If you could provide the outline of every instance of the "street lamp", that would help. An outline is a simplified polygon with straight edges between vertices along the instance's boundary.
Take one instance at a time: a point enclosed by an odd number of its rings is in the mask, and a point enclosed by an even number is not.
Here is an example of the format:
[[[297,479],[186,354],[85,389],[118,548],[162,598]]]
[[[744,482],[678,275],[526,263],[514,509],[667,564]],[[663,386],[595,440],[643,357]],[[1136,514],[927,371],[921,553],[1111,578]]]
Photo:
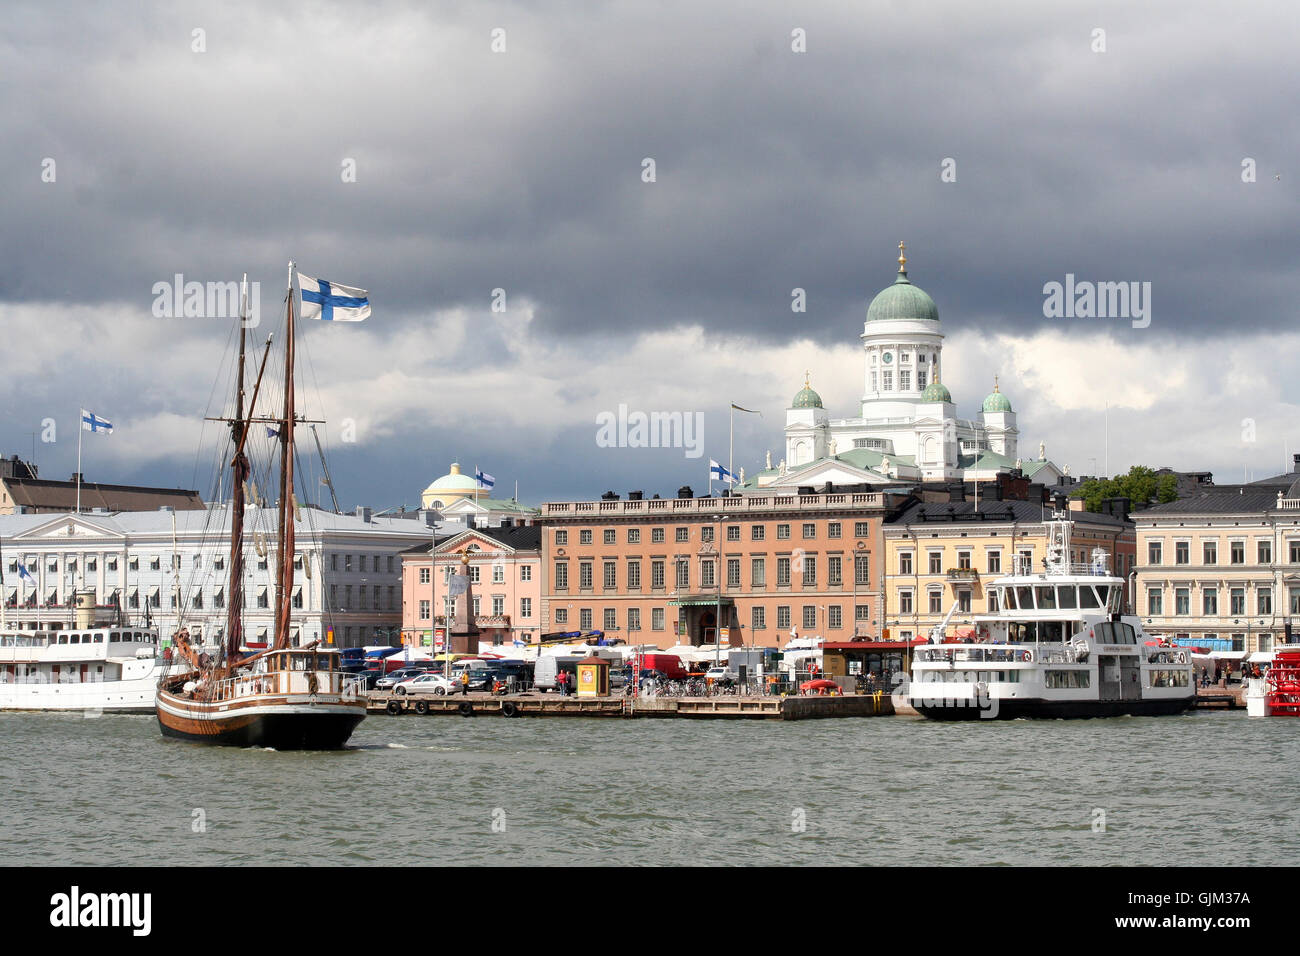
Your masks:
[[[715,615],[715,667],[719,665],[720,653],[721,629],[721,597],[723,582],[722,576],[721,523],[729,518],[729,515],[715,515],[716,528],[715,533],[715,549],[716,553],[715,566],[716,583],[717,589]]]

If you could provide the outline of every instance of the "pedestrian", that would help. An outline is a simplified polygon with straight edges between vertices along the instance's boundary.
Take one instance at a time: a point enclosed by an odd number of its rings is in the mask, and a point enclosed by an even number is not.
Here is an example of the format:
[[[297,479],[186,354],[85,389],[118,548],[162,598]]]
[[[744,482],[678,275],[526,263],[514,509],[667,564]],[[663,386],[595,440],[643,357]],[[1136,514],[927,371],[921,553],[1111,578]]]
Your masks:
[[[462,692],[462,696],[467,696],[470,680],[468,672],[468,668],[462,672],[461,678]]]

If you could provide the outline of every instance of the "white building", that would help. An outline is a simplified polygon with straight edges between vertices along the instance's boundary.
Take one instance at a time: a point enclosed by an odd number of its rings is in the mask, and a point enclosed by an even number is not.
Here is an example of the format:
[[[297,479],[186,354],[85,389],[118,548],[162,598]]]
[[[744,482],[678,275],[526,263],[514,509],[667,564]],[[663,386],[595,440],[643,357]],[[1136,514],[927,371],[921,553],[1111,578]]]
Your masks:
[[[209,643],[224,639],[229,578],[229,509],[221,505],[200,511],[110,512],[0,516],[0,561],[7,626],[32,628],[71,623],[76,590],[93,590],[100,618],[107,618],[118,605],[131,623],[149,621],[167,638],[182,622]],[[464,525],[434,520],[430,514],[404,518],[371,517],[369,509],[359,508],[356,515],[341,515],[304,507],[296,521],[292,623],[297,642],[328,641],[331,628],[337,647],[396,642],[402,614],[401,553],[416,544],[463,529]],[[274,509],[249,507],[246,513],[243,641],[265,643],[273,630],[275,548],[268,532],[275,520]]]
[[[788,410],[785,431],[786,456],[778,468],[769,467],[758,475],[752,487],[777,485],[812,485],[827,481],[840,483],[962,479],[982,480],[1017,467],[1034,480],[1054,484],[1063,472],[1046,459],[1042,443],[1036,460],[1019,454],[1019,430],[1014,410],[995,379],[993,391],[984,399],[978,419],[962,419],[947,387],[943,383],[943,335],[936,306],[930,296],[909,280],[900,242],[899,271],[894,283],[874,297],[868,308],[861,339],[864,351],[864,390],[857,416],[832,419],[807,379]]]

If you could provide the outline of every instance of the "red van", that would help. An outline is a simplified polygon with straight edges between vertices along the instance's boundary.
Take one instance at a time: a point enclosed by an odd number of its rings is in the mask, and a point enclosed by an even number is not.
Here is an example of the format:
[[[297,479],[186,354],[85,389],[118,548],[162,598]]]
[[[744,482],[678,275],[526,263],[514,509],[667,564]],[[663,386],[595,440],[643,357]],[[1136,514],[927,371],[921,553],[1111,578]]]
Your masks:
[[[658,653],[647,653],[642,655],[641,668],[645,670],[654,670],[665,675],[668,679],[677,680],[685,679],[689,676],[687,671],[683,666],[680,658],[674,655]]]

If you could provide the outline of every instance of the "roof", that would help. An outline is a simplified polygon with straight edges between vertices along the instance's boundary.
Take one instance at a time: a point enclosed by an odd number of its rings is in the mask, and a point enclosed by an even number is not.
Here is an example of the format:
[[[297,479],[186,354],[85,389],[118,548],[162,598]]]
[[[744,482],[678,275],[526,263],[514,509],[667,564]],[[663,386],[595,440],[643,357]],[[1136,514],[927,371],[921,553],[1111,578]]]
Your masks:
[[[1300,478],[1300,471],[1294,470],[1290,472],[1273,476],[1248,483],[1246,487],[1261,487],[1265,486],[1269,487],[1286,489],[1291,487],[1296,480]]]
[[[866,322],[882,320],[926,320],[938,322],[939,318],[936,305],[930,296],[923,290],[911,283],[905,271],[900,271],[893,284],[887,287],[875,296],[867,309]]]
[[[431,544],[435,549],[454,539],[467,534],[474,534],[497,542],[514,551],[540,550],[541,544],[542,528],[538,525],[527,526],[483,527],[459,530],[453,533],[437,536]],[[404,554],[421,555],[429,555],[430,543],[426,542],[400,552]]]
[[[1280,485],[1259,487],[1259,483],[1252,484],[1215,486],[1191,497],[1149,507],[1138,513],[1144,518],[1152,516],[1192,514],[1236,514],[1245,513],[1256,514],[1276,509],[1278,492],[1284,488]]]
[[[78,515],[67,513],[41,513],[0,516],[0,533],[7,546],[21,546],[21,536],[33,534],[46,525],[51,526],[47,534],[61,536],[69,521],[75,521],[110,536],[127,534],[135,536],[161,535],[171,537],[174,519],[177,536],[226,534],[229,520],[229,509],[222,506],[209,509],[168,511],[123,511],[108,513],[89,513],[84,510]],[[294,522],[296,535],[300,538],[309,537],[314,533],[363,533],[380,536],[388,535],[426,540],[436,529],[409,520],[373,517],[369,522],[350,514],[338,514],[314,508],[302,507],[301,517]],[[245,534],[269,530],[275,523],[275,508],[249,507],[245,514]],[[439,528],[456,529],[455,523],[442,523]]]
[[[198,491],[190,490],[85,482],[80,484],[80,505],[83,512],[98,508],[114,511],[149,511],[166,505],[179,510],[203,510],[205,505]],[[77,482],[30,478],[14,478],[4,481],[14,505],[71,512],[77,508],[78,495]]]
[[[981,500],[977,511],[974,501],[930,503],[915,502],[885,520],[886,525],[933,525],[939,523],[981,523],[1012,522],[1037,524],[1052,518],[1052,507],[1036,502],[1013,500]],[[1069,517],[1078,524],[1108,525],[1117,530],[1130,527],[1133,523],[1109,514],[1071,511]]]

